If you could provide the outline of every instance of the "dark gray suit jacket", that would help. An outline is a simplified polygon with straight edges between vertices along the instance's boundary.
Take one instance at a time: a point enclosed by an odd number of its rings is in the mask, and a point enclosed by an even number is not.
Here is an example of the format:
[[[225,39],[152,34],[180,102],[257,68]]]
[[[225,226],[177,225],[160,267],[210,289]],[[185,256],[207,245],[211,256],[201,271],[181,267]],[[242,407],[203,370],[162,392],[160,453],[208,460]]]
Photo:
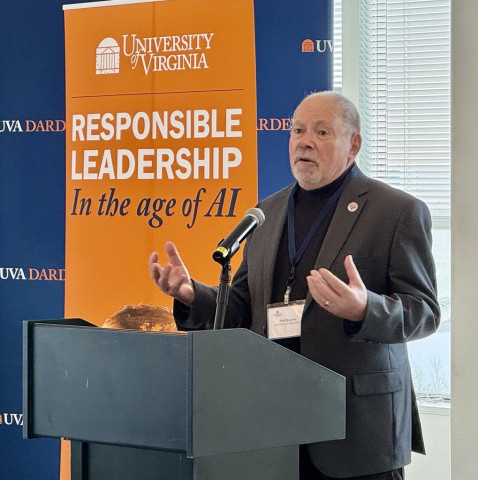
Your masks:
[[[342,194],[314,268],[326,267],[347,283],[344,265],[344,256],[351,254],[368,291],[367,312],[361,328],[356,334],[347,335],[344,330],[344,322],[321,308],[309,295],[307,299],[302,320],[301,354],[346,377],[346,439],[309,445],[311,460],[324,474],[334,477],[358,476],[391,470],[411,463],[411,449],[424,453],[423,444],[405,342],[422,338],[436,331],[439,324],[439,308],[436,296],[435,270],[431,252],[431,223],[429,211],[424,203],[409,195],[370,178],[360,172],[348,185]],[[246,243],[243,260],[232,282],[225,327],[246,327],[261,335],[266,332],[266,306],[271,300],[272,280],[280,238],[284,230],[288,198],[293,186],[289,186],[261,202],[258,206],[264,211],[266,220],[263,226],[255,230]],[[174,305],[179,327],[186,329],[211,328],[214,315],[216,290],[195,281],[197,299],[187,315],[180,316],[179,304]],[[359,206],[355,211],[349,211],[348,206],[353,201]]]

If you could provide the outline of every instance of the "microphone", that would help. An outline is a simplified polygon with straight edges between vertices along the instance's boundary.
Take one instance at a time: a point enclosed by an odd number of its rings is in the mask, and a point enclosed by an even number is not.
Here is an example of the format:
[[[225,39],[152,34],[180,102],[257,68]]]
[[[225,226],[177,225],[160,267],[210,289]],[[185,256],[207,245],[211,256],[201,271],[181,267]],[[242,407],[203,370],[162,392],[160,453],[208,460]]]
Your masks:
[[[214,260],[222,265],[227,264],[239,248],[241,242],[257,227],[261,226],[265,220],[265,216],[262,210],[258,208],[252,208],[246,211],[245,217],[241,221],[231,232],[227,237],[219,242],[218,246],[213,253],[212,256]]]

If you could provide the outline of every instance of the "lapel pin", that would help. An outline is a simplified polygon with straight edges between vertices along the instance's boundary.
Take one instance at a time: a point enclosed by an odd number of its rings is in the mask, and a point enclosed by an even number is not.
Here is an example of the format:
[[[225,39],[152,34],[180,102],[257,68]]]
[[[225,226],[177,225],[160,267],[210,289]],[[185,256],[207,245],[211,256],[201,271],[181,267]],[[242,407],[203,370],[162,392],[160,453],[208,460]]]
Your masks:
[[[355,202],[350,202],[347,207],[348,211],[351,212],[355,212],[358,208],[358,204]]]

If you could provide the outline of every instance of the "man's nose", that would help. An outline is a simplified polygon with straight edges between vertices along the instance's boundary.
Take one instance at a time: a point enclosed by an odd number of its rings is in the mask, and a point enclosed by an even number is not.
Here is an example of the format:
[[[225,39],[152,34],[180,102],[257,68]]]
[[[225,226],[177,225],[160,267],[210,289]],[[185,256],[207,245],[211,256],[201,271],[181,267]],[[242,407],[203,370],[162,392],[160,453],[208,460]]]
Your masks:
[[[300,148],[309,149],[315,148],[314,147],[313,138],[311,134],[306,132],[301,136],[299,146]]]

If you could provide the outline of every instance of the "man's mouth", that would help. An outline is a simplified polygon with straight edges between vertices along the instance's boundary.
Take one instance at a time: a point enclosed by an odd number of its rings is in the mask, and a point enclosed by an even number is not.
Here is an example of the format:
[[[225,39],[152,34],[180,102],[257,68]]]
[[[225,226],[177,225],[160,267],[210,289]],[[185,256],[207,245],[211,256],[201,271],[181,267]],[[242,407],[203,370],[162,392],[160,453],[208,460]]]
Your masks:
[[[312,159],[308,157],[298,156],[300,157],[296,157],[295,162],[296,163],[300,162],[311,163],[316,164],[315,160]]]

